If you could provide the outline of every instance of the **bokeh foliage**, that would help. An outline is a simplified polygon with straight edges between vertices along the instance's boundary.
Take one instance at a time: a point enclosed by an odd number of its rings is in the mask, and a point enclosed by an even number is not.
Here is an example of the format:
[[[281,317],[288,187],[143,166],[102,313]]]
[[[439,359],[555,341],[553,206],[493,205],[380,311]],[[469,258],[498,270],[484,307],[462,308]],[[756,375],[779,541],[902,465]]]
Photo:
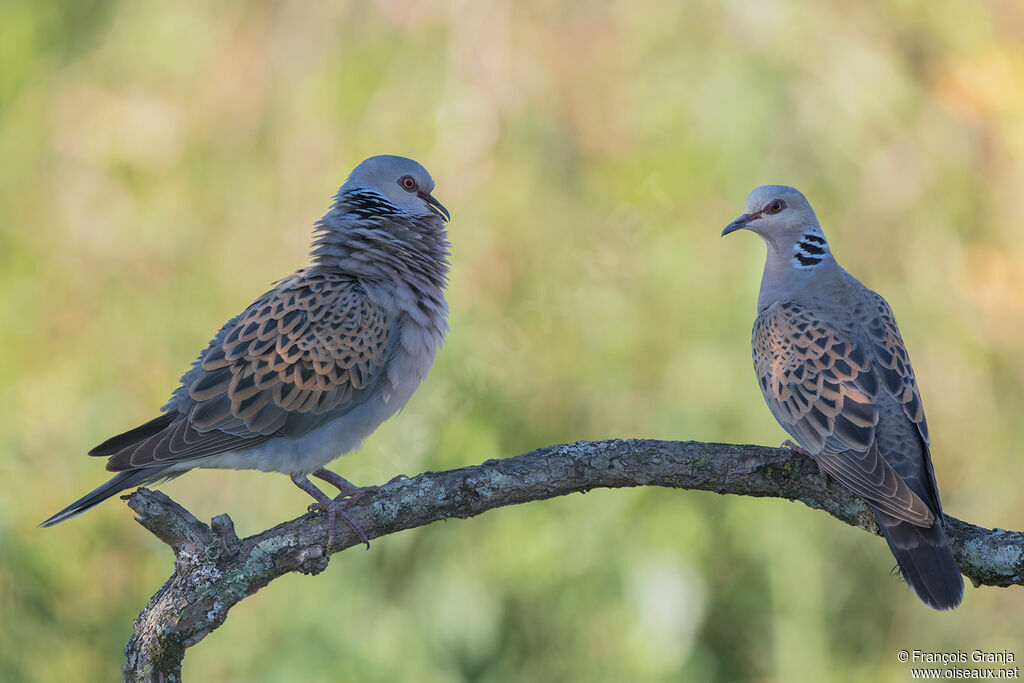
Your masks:
[[[304,264],[311,226],[355,162],[375,153],[399,153],[422,160],[437,180],[437,195],[453,212],[452,332],[430,376],[405,411],[337,468],[362,484],[515,454],[549,443],[627,436],[769,443],[785,438],[764,407],[750,368],[748,340],[764,247],[750,234],[717,237],[758,183],[792,183],[809,196],[842,263],[894,305],[914,360],[931,426],[936,467],[947,512],[980,525],[1023,528],[1024,249],[1020,239],[1024,156],[1024,11],[1019,3],[900,0],[881,2],[417,2],[132,2],[4,0],[0,4],[0,387],[0,680],[114,680],[133,617],[168,574],[172,554],[137,526],[117,499],[50,531],[34,524],[104,479],[102,464],[83,453],[106,436],[149,419],[212,333],[277,278]],[[887,574],[894,563],[883,542],[797,504],[662,489],[590,493],[436,525],[377,541],[370,552],[347,551],[320,578],[286,577],[234,609],[227,625],[189,652],[184,675],[202,681],[908,680],[897,650],[1014,649],[1022,644],[1024,604],[1020,589],[969,590],[963,607],[950,615],[930,612]],[[202,518],[229,511],[243,534],[301,513],[309,500],[282,476],[198,471],[164,488]]]

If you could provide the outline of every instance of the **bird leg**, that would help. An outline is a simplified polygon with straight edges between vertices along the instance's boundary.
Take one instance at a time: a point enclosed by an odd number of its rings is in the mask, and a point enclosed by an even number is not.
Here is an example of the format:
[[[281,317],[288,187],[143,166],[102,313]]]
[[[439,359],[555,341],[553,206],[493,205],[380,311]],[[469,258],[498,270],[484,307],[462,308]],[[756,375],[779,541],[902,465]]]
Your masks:
[[[353,503],[367,493],[379,491],[382,486],[386,486],[395,482],[408,479],[407,475],[401,474],[397,475],[386,482],[382,485],[374,485],[361,487],[354,484],[337,474],[325,468],[321,468],[311,473],[312,475],[325,481],[338,488],[341,492],[335,500],[339,500],[351,497]]]
[[[354,504],[367,493],[376,492],[381,488],[376,485],[360,487],[326,468],[320,468],[310,474],[339,489],[339,495],[332,499],[319,489],[306,477],[292,475],[292,480],[298,487],[312,496],[317,502],[310,505],[328,513],[328,546],[333,546],[335,523],[337,516],[342,517],[355,532],[363,543],[369,548],[368,540],[364,532],[348,515],[344,510]],[[400,474],[389,480],[385,485],[408,478],[405,474]]]
[[[339,502],[344,499],[351,497],[353,502],[367,493],[378,490],[379,487],[375,486],[360,487],[337,474],[325,468],[321,468],[311,473],[312,475],[325,481],[339,489],[340,494],[334,499]]]
[[[328,532],[328,547],[332,546],[335,538],[335,527],[336,519],[339,515],[353,530],[364,544],[369,548],[369,542],[364,532],[344,510],[349,507],[357,501],[361,496],[378,487],[358,487],[339,476],[326,470],[322,469],[312,474],[331,483],[339,488],[343,492],[337,498],[333,499],[316,487],[306,476],[296,475],[291,476],[292,481],[301,489],[306,492],[317,501],[312,506],[326,512],[328,516],[327,528]],[[325,477],[322,473],[326,473],[333,478]],[[335,477],[339,483],[334,482]]]

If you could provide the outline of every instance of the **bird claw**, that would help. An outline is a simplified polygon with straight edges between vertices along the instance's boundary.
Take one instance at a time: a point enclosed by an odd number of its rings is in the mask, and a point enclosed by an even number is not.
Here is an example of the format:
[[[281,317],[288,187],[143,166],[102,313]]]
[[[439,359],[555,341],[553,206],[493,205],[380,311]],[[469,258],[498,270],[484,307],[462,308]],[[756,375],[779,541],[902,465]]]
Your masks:
[[[348,507],[354,504],[368,493],[379,491],[379,486],[371,485],[343,491],[336,496],[333,500],[344,507]]]
[[[311,483],[307,477],[293,476],[293,481],[302,489],[314,497],[317,501],[309,506],[310,510],[325,511],[328,515],[327,529],[328,533],[328,548],[334,544],[336,520],[339,515],[353,530],[364,544],[369,548],[369,542],[364,532],[345,511],[368,493],[380,491],[381,486],[375,485],[360,487],[329,470],[322,468],[312,472],[312,475],[325,481],[339,489],[340,493],[334,498],[330,498]],[[383,486],[408,478],[405,474],[400,474],[388,481]]]
[[[308,477],[296,474],[292,476],[293,482],[301,489],[313,497],[316,502],[310,505],[308,509],[326,512],[328,516],[327,524],[328,538],[327,544],[329,549],[333,544],[335,539],[336,520],[338,516],[342,517],[365,545],[369,548],[368,538],[363,531],[345,511],[349,507],[356,503],[364,495],[378,487],[359,487],[329,471],[320,469],[312,474],[325,480],[339,488],[340,493],[337,497],[332,499],[309,481]]]
[[[314,502],[309,507],[310,511],[326,512],[328,516],[327,526],[328,536],[327,544],[329,548],[334,545],[336,521],[339,516],[347,523],[363,544],[369,549],[369,542],[367,537],[360,527],[344,510],[355,503],[363,494],[358,494],[343,495],[334,499],[330,499],[326,502]]]

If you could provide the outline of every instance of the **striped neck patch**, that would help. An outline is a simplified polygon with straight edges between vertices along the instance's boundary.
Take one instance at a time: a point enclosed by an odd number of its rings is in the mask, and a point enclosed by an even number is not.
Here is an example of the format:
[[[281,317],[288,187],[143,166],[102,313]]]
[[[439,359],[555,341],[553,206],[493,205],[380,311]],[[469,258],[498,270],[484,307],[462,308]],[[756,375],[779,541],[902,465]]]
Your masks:
[[[812,268],[822,263],[828,253],[828,246],[824,237],[818,232],[805,232],[795,246],[793,256],[793,262],[796,267],[805,269]]]
[[[365,189],[357,189],[345,192],[337,197],[337,205],[345,209],[346,213],[358,219],[370,219],[381,216],[392,216],[404,213],[401,209],[378,193]]]

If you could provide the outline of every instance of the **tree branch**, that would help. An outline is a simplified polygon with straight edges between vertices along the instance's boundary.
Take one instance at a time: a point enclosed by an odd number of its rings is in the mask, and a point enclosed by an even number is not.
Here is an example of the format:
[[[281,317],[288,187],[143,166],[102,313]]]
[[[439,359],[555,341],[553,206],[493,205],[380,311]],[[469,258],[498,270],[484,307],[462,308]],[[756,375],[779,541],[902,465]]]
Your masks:
[[[361,499],[347,511],[370,539],[454,517],[469,518],[495,508],[600,488],[659,486],[794,500],[825,511],[842,521],[876,534],[880,531],[865,503],[835,482],[823,480],[812,460],[786,449],[711,443],[643,440],[614,440],[551,446],[514,457],[438,473],[430,472],[385,486]],[[136,619],[134,633],[126,648],[125,681],[180,681],[184,652],[223,623],[231,607],[281,575],[292,572],[317,574],[327,567],[329,555],[361,543],[347,526],[339,523],[334,546],[327,550],[323,516],[312,512],[251,537],[239,540],[228,515],[219,515],[207,526],[164,494],[142,488],[126,497],[139,522],[175,550],[175,571]],[[945,516],[945,527],[957,564],[974,585],[1024,585],[1024,532],[985,529]]]

